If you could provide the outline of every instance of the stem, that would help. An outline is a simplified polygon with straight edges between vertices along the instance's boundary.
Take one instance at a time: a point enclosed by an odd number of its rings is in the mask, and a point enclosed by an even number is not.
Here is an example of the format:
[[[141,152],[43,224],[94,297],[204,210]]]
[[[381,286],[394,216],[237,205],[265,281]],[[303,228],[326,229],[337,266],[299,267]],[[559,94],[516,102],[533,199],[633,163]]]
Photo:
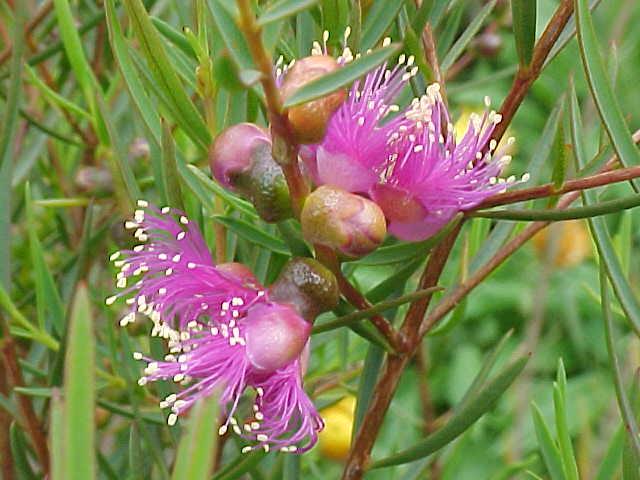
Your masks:
[[[25,428],[31,440],[35,452],[45,477],[47,477],[49,470],[49,453],[45,436],[38,419],[33,409],[30,397],[22,394],[16,393],[16,397],[20,413],[25,423]],[[14,343],[12,338],[6,337],[0,349],[6,371],[9,384],[14,387],[25,386],[22,377],[17,361],[17,354]]]
[[[588,189],[629,180],[640,177],[640,166],[635,166],[601,173],[579,179],[569,180],[564,183],[560,188],[555,188],[554,184],[550,183],[525,189],[496,194],[490,197],[477,206],[475,210],[516,203],[536,199],[563,194],[570,192]]]
[[[252,10],[250,0],[237,0],[240,17],[240,22],[239,26],[247,40],[249,49],[257,68],[261,73],[260,81],[264,91],[267,110],[273,138],[273,155],[277,162],[283,166],[284,173],[289,189],[294,214],[299,217],[305,198],[309,194],[309,189],[300,170],[298,156],[298,145],[291,133],[288,119],[283,109],[282,99],[273,74],[273,62],[262,41],[262,28],[257,22]]]
[[[537,79],[552,48],[558,39],[573,12],[573,0],[562,0],[536,45],[533,51],[531,63],[527,66],[520,66],[514,79],[511,89],[502,104],[499,110],[502,115],[502,120],[493,131],[492,138],[499,142],[532,84]]]
[[[418,327],[430,302],[432,295],[412,303],[403,323],[401,331],[409,348],[400,354],[388,356],[383,366],[383,370],[375,386],[372,398],[353,444],[343,475],[343,480],[353,480],[362,478],[370,457],[370,453],[396,389],[401,376],[408,363],[412,359],[421,343],[418,334]],[[435,286],[439,278],[463,223],[460,222],[434,249],[430,256],[421,279],[419,288],[423,289]]]
[[[400,296],[392,300],[381,302],[366,309],[359,310],[314,327],[312,332],[315,334],[332,330],[344,326],[348,326],[357,322],[362,319],[371,317],[377,314],[404,304],[416,301],[430,295],[434,292],[443,289],[440,287],[430,287],[432,288],[423,289]]]
[[[336,278],[340,292],[352,305],[362,311],[371,311],[374,307],[369,302],[344,276],[341,270],[340,263],[335,252],[328,248],[321,245],[315,245],[318,260],[331,270]],[[394,350],[398,351],[402,345],[402,338],[390,323],[385,318],[377,314],[375,314],[369,317],[371,322],[375,327],[387,340]]]
[[[446,105],[447,102],[447,97],[445,87],[445,81],[440,69],[435,42],[431,25],[427,23],[422,34],[422,40],[425,51],[425,57],[433,73],[435,80],[440,86],[440,93]]]

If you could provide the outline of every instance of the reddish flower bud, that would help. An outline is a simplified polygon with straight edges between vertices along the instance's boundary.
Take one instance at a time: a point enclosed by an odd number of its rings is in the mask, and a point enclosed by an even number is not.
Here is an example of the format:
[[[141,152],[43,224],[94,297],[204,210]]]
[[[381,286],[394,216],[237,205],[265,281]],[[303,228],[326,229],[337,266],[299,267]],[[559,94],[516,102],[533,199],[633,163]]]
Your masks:
[[[308,340],[311,330],[311,324],[300,316],[292,307],[276,303],[264,304],[254,305],[247,313],[245,334],[246,342],[246,353],[249,360],[254,367],[267,373],[273,372],[296,359],[302,352]]]
[[[252,152],[260,145],[271,145],[270,137],[264,129],[251,123],[241,123],[232,126],[223,131],[212,144],[209,153],[209,160],[212,173],[215,179],[222,185],[230,189],[235,189],[234,178],[246,173],[250,169]]]
[[[220,134],[211,147],[209,154],[210,165],[214,178],[225,187],[238,193],[253,203],[261,218],[268,222],[275,222],[283,220],[291,216],[290,198],[287,184],[282,169],[274,160],[271,151],[271,139],[265,130],[255,125],[247,123],[242,123],[230,127]]]
[[[308,258],[294,258],[285,265],[278,278],[271,286],[269,290],[270,298],[281,303],[288,303],[294,306],[300,315],[311,323],[321,313],[335,308],[339,299],[339,292],[336,279],[332,272],[316,260]]]
[[[326,131],[327,124],[333,114],[346,98],[346,92],[343,88],[323,97],[295,106],[287,111],[288,119],[297,141],[301,143],[317,143],[323,139]],[[303,86],[339,68],[339,64],[331,57],[324,55],[314,55],[298,60],[287,72],[281,87],[282,97],[286,100]]]
[[[304,237],[310,242],[320,244],[339,251],[346,256],[358,258],[367,254],[376,249],[384,239],[386,232],[386,225],[383,212],[375,203],[361,196],[347,192],[337,188],[328,186],[322,186],[316,190],[307,198],[301,214],[301,224]]]

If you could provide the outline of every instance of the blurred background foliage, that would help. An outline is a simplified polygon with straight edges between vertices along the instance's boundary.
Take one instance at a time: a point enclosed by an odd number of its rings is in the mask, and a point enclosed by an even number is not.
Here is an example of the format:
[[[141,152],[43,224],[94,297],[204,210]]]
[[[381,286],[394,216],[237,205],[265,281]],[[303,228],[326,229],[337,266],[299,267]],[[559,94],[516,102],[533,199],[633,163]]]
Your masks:
[[[199,220],[213,249],[216,220],[227,227],[229,256],[252,266],[261,280],[268,282],[276,277],[297,234],[293,224],[277,227],[259,222],[248,205],[225,197],[208,178],[206,148],[210,138],[224,127],[242,121],[266,122],[249,56],[234,24],[235,4],[229,0],[146,1],[156,41],[163,43],[168,63],[153,66],[130,9],[112,0],[5,0],[0,3],[0,93],[2,174],[0,180],[0,269],[3,288],[0,311],[15,341],[4,330],[3,353],[16,359],[13,372],[6,360],[0,372],[0,452],[5,478],[41,478],[42,461],[33,437],[33,421],[52,436],[53,472],[63,475],[81,454],[64,453],[65,441],[81,446],[95,436],[97,461],[73,477],[116,479],[168,478],[183,426],[168,428],[156,401],[174,386],[137,387],[140,366],[132,360],[131,351],[163,352],[160,340],[148,338],[148,325],[141,321],[120,330],[118,312],[103,305],[113,286],[108,254],[132,242],[121,226],[138,196],[160,204],[181,203],[191,218]],[[471,384],[485,357],[509,330],[496,362],[502,366],[513,352],[532,352],[527,368],[493,410],[437,454],[403,466],[371,471],[367,479],[464,479],[549,478],[530,405],[534,401],[549,425],[555,425],[553,387],[561,357],[566,369],[566,417],[580,479],[621,479],[622,437],[600,303],[599,270],[585,220],[557,224],[520,250],[454,310],[424,341],[424,350],[404,375],[373,453],[376,460],[408,447],[442,424]],[[301,457],[278,454],[239,456],[239,446],[229,438],[218,444],[218,478],[339,478],[354,420],[355,396],[366,397],[367,379],[379,362],[381,349],[347,328],[315,335],[306,385],[329,424],[318,448]],[[509,1],[435,1],[430,16],[440,59],[448,59],[447,94],[455,118],[481,109],[485,95],[500,103],[509,90],[518,62]],[[307,54],[325,29],[331,32],[329,47],[339,46],[346,24],[353,26],[352,41],[373,48],[385,33],[400,42],[417,13],[413,1],[260,1],[256,11],[272,12],[282,5],[286,14],[265,25],[264,42],[287,61]],[[585,79],[576,40],[572,38],[534,83],[508,130],[517,140],[509,173],[520,174],[537,162],[542,167],[533,176],[541,183],[551,180],[555,163],[551,146],[560,102],[573,81],[584,125],[583,139],[590,159],[607,141]],[[632,130],[640,125],[640,29],[640,8],[636,0],[603,0],[592,17],[615,95]],[[413,255],[391,264],[349,263],[344,269],[373,302],[413,290],[425,256]],[[465,227],[440,284],[448,288],[474,269],[474,257],[496,222],[477,217]],[[625,272],[638,291],[638,210],[606,217]],[[617,352],[628,386],[640,361],[640,346],[616,303],[612,303]],[[540,35],[559,2],[538,0],[536,33]],[[21,11],[29,33],[24,42],[13,32]],[[629,194],[626,184],[607,188],[604,199]],[[95,387],[96,407],[83,418],[82,399],[90,401]],[[74,397],[65,376],[76,379],[78,411],[71,408]],[[194,98],[196,121],[181,96]],[[461,37],[464,41],[454,59],[446,56]],[[463,39],[481,13],[484,18],[469,38]],[[176,78],[181,92],[159,81]],[[406,306],[386,316],[400,318]],[[614,460],[610,469],[604,461],[608,452]],[[34,420],[24,415],[30,403]],[[423,76],[412,87],[424,87]]]

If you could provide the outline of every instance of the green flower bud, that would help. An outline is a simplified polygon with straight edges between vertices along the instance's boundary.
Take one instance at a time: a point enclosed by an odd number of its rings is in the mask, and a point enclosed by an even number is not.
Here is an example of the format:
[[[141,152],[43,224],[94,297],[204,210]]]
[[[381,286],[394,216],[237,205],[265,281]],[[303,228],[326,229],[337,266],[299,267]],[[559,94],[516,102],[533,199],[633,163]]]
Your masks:
[[[285,265],[278,278],[269,289],[270,298],[278,302],[292,304],[303,318],[311,322],[321,313],[336,308],[339,298],[339,292],[337,282],[332,272],[316,260],[309,258],[294,258]]]
[[[367,254],[376,249],[384,239],[386,232],[386,224],[384,214],[377,204],[361,196],[330,186],[321,186],[307,197],[301,215],[302,232],[306,240],[312,243],[326,246],[338,251],[349,258],[358,258]]]
[[[214,178],[224,187],[237,193],[252,202],[261,218],[268,222],[277,222],[288,218],[292,216],[288,186],[282,169],[274,160],[271,151],[271,139],[265,130],[255,125],[247,123],[242,123],[230,127],[220,134],[211,146],[209,154],[210,167]]]
[[[318,143],[323,139],[326,131],[327,124],[333,114],[346,98],[346,92],[343,88],[321,98],[297,105],[287,110],[287,116],[295,137],[299,143]],[[286,100],[303,86],[339,68],[339,64],[331,57],[324,55],[313,55],[296,61],[294,65],[287,71],[281,89],[282,97]]]

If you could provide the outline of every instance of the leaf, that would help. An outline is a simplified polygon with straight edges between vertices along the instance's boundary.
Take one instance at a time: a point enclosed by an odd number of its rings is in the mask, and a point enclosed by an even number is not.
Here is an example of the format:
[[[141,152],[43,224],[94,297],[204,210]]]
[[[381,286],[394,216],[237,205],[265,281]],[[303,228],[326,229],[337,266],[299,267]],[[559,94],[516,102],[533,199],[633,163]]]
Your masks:
[[[201,116],[186,92],[171,63],[158,32],[154,27],[141,0],[124,0],[124,4],[152,75],[161,90],[166,96],[169,101],[174,119],[179,125],[201,149],[206,150],[211,141],[211,136]]]
[[[553,397],[556,423],[556,429],[558,434],[560,455],[562,460],[566,480],[579,480],[578,472],[569,431],[566,404],[566,374],[562,360],[560,358],[557,375],[557,380],[554,385]]]
[[[94,370],[95,356],[94,335],[87,286],[82,282],[77,289],[71,312],[71,316],[65,364],[64,381],[63,435],[64,441],[64,480],[89,480],[95,478],[95,424],[94,420],[95,382]]]
[[[374,2],[369,10],[364,23],[362,31],[362,36],[360,48],[362,52],[374,47],[393,22],[403,5],[405,0],[388,0],[382,1]]]
[[[552,153],[553,166],[552,175],[552,181],[556,189],[561,188],[565,180],[568,163],[565,142],[564,131],[561,120],[558,125],[558,130],[557,130]]]
[[[583,64],[590,90],[607,133],[621,163],[626,166],[636,165],[640,164],[640,153],[632,139],[630,130],[624,119],[623,115],[607,76],[600,52],[587,0],[574,0],[577,22],[578,41]],[[634,181],[634,184],[638,190],[638,183]]]
[[[619,427],[616,431],[612,438],[606,453],[599,467],[595,480],[608,480],[616,478],[616,474],[620,468],[623,446],[625,437],[625,433],[622,427]]]
[[[354,426],[352,432],[352,440],[358,432],[367,409],[371,400],[374,389],[384,357],[385,350],[374,344],[370,344],[367,351],[358,387],[357,400],[354,419]]]
[[[11,453],[13,460],[13,466],[17,475],[17,480],[36,480],[37,478],[31,468],[27,455],[28,448],[22,431],[14,421],[9,428]],[[3,452],[3,454],[8,454],[8,452]]]
[[[175,147],[170,126],[165,122],[162,123],[162,138],[161,175],[161,179],[163,190],[166,194],[165,202],[168,205],[184,210],[177,166]]]
[[[521,66],[525,67],[530,64],[535,43],[536,31],[537,0],[512,0],[511,3],[513,28],[518,56]]]
[[[372,463],[371,468],[379,468],[407,463],[430,455],[457,438],[476,422],[480,417],[490,410],[500,397],[516,378],[526,365],[529,356],[518,359],[507,366],[474,396],[472,400],[456,411],[444,426],[414,446],[390,457]]]
[[[552,437],[549,429],[537,405],[533,402],[532,407],[532,414],[536,435],[543,459],[552,480],[566,480],[563,470],[562,463],[562,459],[558,447]]]
[[[483,23],[487,17],[492,11],[495,6],[497,0],[491,0],[475,15],[472,22],[467,27],[462,34],[449,50],[441,63],[441,67],[442,71],[447,71],[454,63],[480,29]],[[532,0],[528,0],[532,3],[536,3]]]
[[[200,200],[210,213],[215,213],[215,209],[213,205],[213,198],[212,194],[218,196],[228,205],[234,208],[253,219],[258,219],[256,211],[250,203],[238,198],[227,192],[215,182],[205,175],[200,169],[193,165],[188,165],[178,156],[178,171],[188,187]]]
[[[60,392],[55,388],[52,396],[50,412],[49,429],[49,437],[51,464],[51,480],[64,480],[64,475],[65,471],[64,466],[65,447],[64,434],[64,409],[63,402],[60,396]]]
[[[253,223],[235,217],[219,215],[213,215],[213,219],[227,227],[230,230],[254,244],[259,245],[273,252],[289,256],[291,254],[286,243],[274,236],[267,233]]]
[[[65,310],[59,293],[52,275],[45,261],[42,246],[37,236],[35,228],[37,224],[34,217],[29,182],[25,187],[25,199],[27,218],[27,225],[29,240],[29,245],[36,289],[36,307],[38,314],[38,322],[39,328],[43,330],[47,328],[46,316],[48,311],[50,313],[53,326],[59,335],[63,332],[65,319]]]
[[[254,68],[252,57],[244,36],[241,31],[237,28],[236,23],[231,15],[225,8],[222,0],[208,0],[208,6],[213,18],[214,22],[229,53],[241,69],[250,69]]]
[[[197,60],[196,53],[187,39],[184,34],[180,32],[161,19],[156,17],[150,17],[153,24],[159,32],[185,54],[185,55],[193,60]]]
[[[281,20],[286,19],[301,12],[310,8],[316,4],[319,0],[283,0],[274,3],[265,9],[265,11],[258,17],[258,24],[262,26]]]
[[[400,49],[400,44],[392,44],[366,54],[342,67],[305,85],[298,90],[285,101],[284,107],[287,108],[319,98],[347,85],[354,81],[381,64]]]
[[[143,121],[144,125],[151,134],[158,145],[160,144],[160,118],[139,77],[129,52],[129,49],[118,22],[115,9],[114,0],[108,0],[104,3],[105,7],[106,21],[111,49],[123,78],[131,99]]]
[[[192,480],[205,480],[209,479],[218,442],[218,437],[215,433],[217,422],[219,395],[214,394],[199,400],[189,415],[189,423],[187,429],[180,442],[173,471],[172,480],[179,480],[185,478]]]
[[[503,220],[522,221],[556,221],[587,218],[593,218],[600,216],[618,212],[636,207],[640,205],[640,194],[636,194],[624,198],[602,202],[596,204],[580,207],[569,208],[560,210],[552,209],[511,209],[489,210],[473,212],[468,214],[473,217],[491,218]]]
[[[635,458],[640,459],[640,431],[632,405],[627,395],[624,384],[622,368],[616,354],[616,344],[613,331],[613,320],[610,307],[609,288],[607,282],[607,276],[604,267],[600,267],[600,275],[602,307],[604,322],[605,336],[610,367],[613,373],[613,375],[616,397],[627,435],[627,441]]]

